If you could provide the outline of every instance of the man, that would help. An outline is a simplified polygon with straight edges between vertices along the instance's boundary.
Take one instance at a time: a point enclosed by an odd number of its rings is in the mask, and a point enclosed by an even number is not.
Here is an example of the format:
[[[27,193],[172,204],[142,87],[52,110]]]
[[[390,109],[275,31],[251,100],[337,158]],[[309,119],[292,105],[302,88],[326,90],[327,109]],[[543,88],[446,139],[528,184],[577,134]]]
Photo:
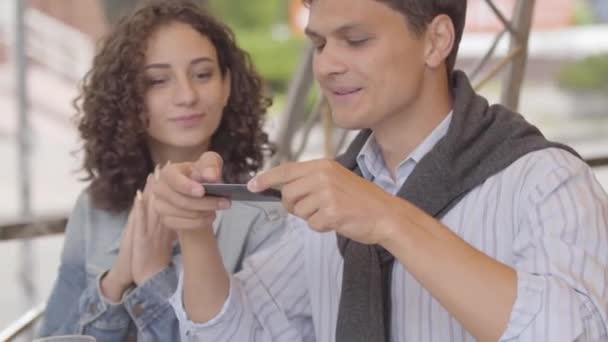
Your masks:
[[[465,20],[466,2],[461,0],[311,0],[307,34],[315,46],[314,73],[332,108],[333,119],[339,127],[364,130],[337,161],[323,160],[284,164],[255,177],[248,185],[253,192],[272,187],[281,189],[284,204],[292,214],[288,233],[279,244],[247,260],[242,272],[231,279],[224,271],[210,227],[217,211],[229,203],[205,196],[200,181],[220,181],[222,162],[218,154],[205,153],[197,163],[165,166],[154,189],[165,227],[178,230],[184,261],[184,273],[172,302],[186,339],[206,341],[572,341],[599,341],[608,339],[608,198],[589,169],[570,148],[546,141],[535,127],[501,106],[489,106],[485,100],[474,93],[464,73],[452,71]]]

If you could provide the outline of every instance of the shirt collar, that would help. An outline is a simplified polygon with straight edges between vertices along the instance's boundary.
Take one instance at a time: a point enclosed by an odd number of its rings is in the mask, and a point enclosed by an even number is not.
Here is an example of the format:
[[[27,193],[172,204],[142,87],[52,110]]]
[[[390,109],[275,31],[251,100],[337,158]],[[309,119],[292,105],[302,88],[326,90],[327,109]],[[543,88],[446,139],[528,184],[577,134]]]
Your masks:
[[[379,145],[376,140],[373,132],[363,146],[356,158],[357,164],[361,171],[365,179],[374,179],[386,166]],[[452,119],[453,113],[451,110],[450,112],[439,125],[436,126],[433,130],[410,154],[396,166],[395,174],[399,180],[400,171],[408,164],[412,162],[416,165],[447,133]]]

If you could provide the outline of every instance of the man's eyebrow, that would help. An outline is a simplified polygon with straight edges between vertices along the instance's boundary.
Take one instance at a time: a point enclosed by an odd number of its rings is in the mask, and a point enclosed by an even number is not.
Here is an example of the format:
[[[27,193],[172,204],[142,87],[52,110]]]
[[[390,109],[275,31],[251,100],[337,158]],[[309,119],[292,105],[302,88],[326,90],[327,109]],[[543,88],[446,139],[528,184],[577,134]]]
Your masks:
[[[350,31],[363,28],[364,26],[363,24],[359,23],[349,23],[341,26],[336,29],[331,33],[333,34],[340,35],[344,35]],[[311,38],[321,38],[324,36],[319,33],[308,27],[306,27],[304,31],[306,35],[310,37]]]

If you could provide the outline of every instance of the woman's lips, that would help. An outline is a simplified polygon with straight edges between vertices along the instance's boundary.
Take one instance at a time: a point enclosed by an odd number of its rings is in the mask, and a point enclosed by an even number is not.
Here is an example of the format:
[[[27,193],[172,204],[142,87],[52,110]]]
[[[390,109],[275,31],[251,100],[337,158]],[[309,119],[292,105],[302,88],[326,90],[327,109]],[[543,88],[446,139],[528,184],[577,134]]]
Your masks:
[[[186,127],[186,128],[195,126],[199,124],[202,120],[204,118],[204,114],[191,114],[189,115],[185,115],[173,118],[170,119],[170,121],[182,127]]]

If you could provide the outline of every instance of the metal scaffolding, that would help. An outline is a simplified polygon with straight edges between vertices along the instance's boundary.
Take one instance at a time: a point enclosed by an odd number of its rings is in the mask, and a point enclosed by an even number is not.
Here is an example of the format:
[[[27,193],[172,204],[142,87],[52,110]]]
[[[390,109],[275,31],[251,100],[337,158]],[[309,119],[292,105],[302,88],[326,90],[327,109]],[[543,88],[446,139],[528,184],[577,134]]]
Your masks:
[[[24,23],[25,5],[24,1],[15,0],[15,28],[14,61],[16,68],[15,78],[17,103],[17,111],[19,119],[18,132],[18,175],[20,176],[19,183],[21,198],[21,204],[20,213],[22,218],[31,219],[32,214],[31,205],[31,172],[30,168],[31,144],[31,131],[28,112],[27,73],[26,40],[25,27]],[[20,253],[20,268],[18,272],[18,278],[22,286],[27,307],[33,307],[37,299],[36,288],[33,279],[33,275],[35,272],[35,266],[33,260],[34,256],[34,252],[31,239],[27,238],[21,240]],[[33,334],[28,330],[26,338],[32,339]]]

